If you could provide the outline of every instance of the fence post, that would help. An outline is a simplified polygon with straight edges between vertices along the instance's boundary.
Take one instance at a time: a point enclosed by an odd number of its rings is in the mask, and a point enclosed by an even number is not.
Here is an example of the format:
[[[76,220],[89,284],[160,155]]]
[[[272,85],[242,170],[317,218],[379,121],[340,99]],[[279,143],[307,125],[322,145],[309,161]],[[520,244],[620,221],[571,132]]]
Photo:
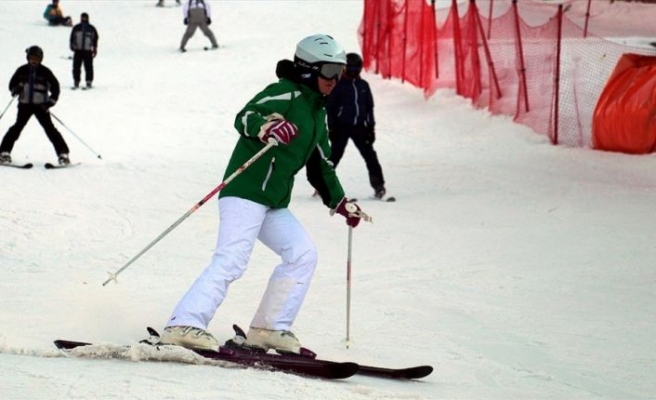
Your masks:
[[[520,113],[519,104],[520,104],[519,99],[520,94],[523,90],[524,97],[524,101],[525,111],[528,112],[530,111],[528,96],[527,85],[526,72],[524,54],[520,26],[519,22],[520,18],[518,12],[517,0],[512,1],[514,13],[516,37],[518,44],[520,64],[520,72],[521,86],[522,86],[518,92],[518,98],[517,109],[515,115],[516,118]]]
[[[488,26],[487,39],[489,40],[491,37],[491,24],[493,12],[493,6],[494,0],[490,0],[489,6],[488,19]]]
[[[485,53],[488,66],[493,79],[494,85],[498,94],[497,98],[501,98],[502,94],[497,74],[495,69],[494,62],[492,58],[488,43],[488,40],[486,40],[482,23],[479,13],[476,13],[479,29],[484,48]]]
[[[587,38],[588,24],[590,16],[591,0],[588,0],[586,12],[585,17],[584,34],[584,38]]]
[[[404,14],[403,37],[403,54],[402,65],[401,82],[403,83],[405,82],[406,70],[407,46],[407,40],[408,34],[407,30],[408,20],[408,0],[404,0]]]
[[[563,4],[558,5],[558,29],[557,52],[556,62],[555,93],[554,125],[554,135],[553,144],[558,146],[559,136],[559,111],[560,77],[561,52],[562,40]]]
[[[451,12],[451,16],[453,19],[453,38],[454,42],[455,66],[456,93],[462,96],[462,84],[461,80],[462,76],[462,61],[463,53],[461,45],[462,38],[461,37],[461,33],[457,0],[452,0]]]
[[[435,78],[438,79],[439,77],[439,64],[438,45],[439,41],[438,40],[438,35],[437,20],[436,15],[435,0],[431,0],[434,35],[434,42],[435,60]]]

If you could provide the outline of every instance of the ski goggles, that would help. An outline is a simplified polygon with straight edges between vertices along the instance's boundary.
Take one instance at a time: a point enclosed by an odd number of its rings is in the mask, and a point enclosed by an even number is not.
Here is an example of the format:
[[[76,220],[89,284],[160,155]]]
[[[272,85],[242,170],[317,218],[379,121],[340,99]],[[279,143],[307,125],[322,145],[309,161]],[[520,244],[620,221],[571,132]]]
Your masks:
[[[324,64],[320,64],[318,67],[319,76],[324,79],[329,80],[335,79],[339,80],[344,69],[344,64],[326,63]]]

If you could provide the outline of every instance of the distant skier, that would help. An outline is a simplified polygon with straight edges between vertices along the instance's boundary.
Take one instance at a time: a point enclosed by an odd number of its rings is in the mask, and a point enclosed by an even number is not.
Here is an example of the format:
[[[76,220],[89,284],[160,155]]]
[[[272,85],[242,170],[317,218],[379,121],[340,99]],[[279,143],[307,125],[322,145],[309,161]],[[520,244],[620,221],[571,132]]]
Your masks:
[[[67,26],[72,26],[72,20],[70,16],[64,16],[62,10],[59,6],[59,0],[52,0],[52,3],[47,6],[44,12],[43,17],[48,21],[49,25],[54,26],[62,25]]]
[[[271,84],[255,95],[235,117],[235,127],[240,135],[225,173],[226,177],[232,174],[273,139],[277,144],[234,179],[219,194],[220,223],[216,248],[211,262],[179,302],[167,323],[161,342],[194,348],[217,349],[220,343],[206,329],[225,298],[230,284],[244,274],[256,241],[260,241],[281,258],[274,269],[263,297],[250,325],[244,345],[265,350],[273,349],[285,352],[299,353],[302,345],[290,330],[306,295],[317,263],[317,250],[307,232],[289,209],[295,176],[305,166],[309,182],[318,190],[325,205],[346,218],[347,226],[356,227],[363,216],[358,205],[348,200],[332,166],[328,160],[330,149],[325,122],[325,96],[331,92],[339,79],[346,60],[343,48],[329,35],[314,35],[301,40],[297,45],[294,60],[279,60],[276,72],[280,80]]]
[[[349,140],[352,140],[365,162],[368,173],[370,184],[374,190],[374,196],[378,199],[382,199],[386,195],[385,182],[381,166],[373,146],[375,139],[374,103],[372,93],[368,82],[361,78],[363,59],[357,53],[350,53],[346,56],[347,64],[341,79],[328,98],[326,106],[332,151],[330,158],[336,168],[342,157]]]
[[[211,23],[211,8],[209,2],[206,0],[186,0],[183,9],[184,23],[187,27],[181,41],[180,49],[181,53],[186,51],[185,47],[188,41],[194,34],[197,28],[200,28],[206,37],[208,37],[211,43],[212,49],[215,49],[219,47],[214,34],[209,27]]]
[[[84,64],[86,84],[86,88],[91,88],[94,77],[93,60],[97,55],[99,35],[95,27],[89,23],[89,15],[85,12],[81,14],[80,20],[81,22],[73,27],[70,37],[70,49],[74,52],[73,63],[73,71],[74,87],[78,88],[80,83],[81,75],[81,70],[82,64]]]
[[[13,96],[19,96],[18,112],[15,124],[8,130],[0,144],[0,163],[11,163],[11,152],[23,129],[33,114],[36,117],[55,149],[60,165],[70,165],[69,154],[69,149],[61,134],[55,127],[52,122],[49,111],[57,102],[60,92],[59,82],[50,69],[41,64],[43,59],[43,50],[37,46],[31,46],[26,50],[28,63],[18,68],[9,81],[9,89]]]

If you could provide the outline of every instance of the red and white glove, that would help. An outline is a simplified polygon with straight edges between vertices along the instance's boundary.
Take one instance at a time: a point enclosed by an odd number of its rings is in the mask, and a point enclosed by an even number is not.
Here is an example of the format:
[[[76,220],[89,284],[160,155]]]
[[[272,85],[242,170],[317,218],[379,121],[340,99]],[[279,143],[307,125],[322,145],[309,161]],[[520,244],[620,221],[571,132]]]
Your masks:
[[[362,217],[367,215],[362,213],[360,208],[355,202],[351,202],[345,197],[338,205],[334,211],[339,214],[344,216],[346,219],[346,224],[351,227],[355,228],[359,224]]]
[[[266,122],[261,128],[258,136],[262,142],[267,143],[272,137],[279,144],[283,144],[288,145],[292,140],[298,136],[298,129],[294,124],[283,119]]]

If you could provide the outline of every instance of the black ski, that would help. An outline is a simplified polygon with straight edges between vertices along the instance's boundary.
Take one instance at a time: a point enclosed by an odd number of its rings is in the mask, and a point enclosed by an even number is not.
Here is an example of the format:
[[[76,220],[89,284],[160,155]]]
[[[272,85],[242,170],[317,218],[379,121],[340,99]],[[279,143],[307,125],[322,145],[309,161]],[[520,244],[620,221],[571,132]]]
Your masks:
[[[381,378],[396,379],[419,379],[427,376],[431,374],[433,370],[433,366],[421,366],[406,368],[388,368],[362,365],[358,364],[358,374]],[[245,332],[238,325],[233,325],[233,329],[238,342],[243,343],[246,338]],[[295,355],[294,358],[314,358],[316,354],[306,349],[301,348],[301,355]],[[229,340],[224,347],[229,347],[233,349],[237,349],[241,347],[235,344],[235,340]],[[151,328],[147,328],[152,338],[158,337],[157,332]],[[250,351],[248,350],[240,350],[243,351]]]
[[[33,167],[33,164],[31,163],[22,164],[4,163],[0,163],[0,166],[13,167],[13,168],[24,169],[29,169]]]
[[[82,163],[74,163],[63,165],[56,165],[51,163],[47,163],[43,165],[45,169],[62,169],[74,167],[79,165]]]

